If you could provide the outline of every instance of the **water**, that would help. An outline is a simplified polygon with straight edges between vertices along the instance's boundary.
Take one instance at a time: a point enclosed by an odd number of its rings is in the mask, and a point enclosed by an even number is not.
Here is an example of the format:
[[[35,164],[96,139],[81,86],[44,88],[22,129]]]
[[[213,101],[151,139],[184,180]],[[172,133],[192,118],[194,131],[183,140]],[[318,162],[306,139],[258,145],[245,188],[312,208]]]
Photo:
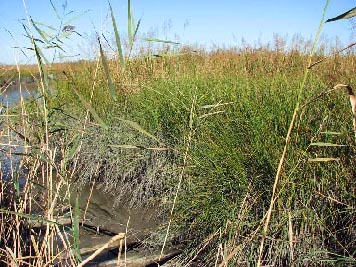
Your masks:
[[[34,83],[27,83],[21,86],[21,91],[18,83],[14,83],[14,84],[7,86],[2,87],[1,90],[2,92],[0,96],[1,104],[2,104],[1,113],[5,112],[5,108],[8,107],[12,107],[20,102],[21,98],[26,99],[36,97],[37,94],[36,89],[37,85]]]
[[[0,96],[1,103],[0,112],[0,162],[1,180],[5,182],[9,182],[13,180],[17,181],[18,189],[22,190],[26,183],[27,171],[25,167],[21,166],[21,154],[25,153],[25,147],[21,144],[22,142],[21,138],[6,126],[6,119],[8,108],[13,107],[21,101],[21,97],[24,99],[34,98],[37,94],[36,89],[36,84],[32,83],[21,83],[21,90],[19,82],[14,82],[9,85],[2,86],[1,89],[2,92]]]

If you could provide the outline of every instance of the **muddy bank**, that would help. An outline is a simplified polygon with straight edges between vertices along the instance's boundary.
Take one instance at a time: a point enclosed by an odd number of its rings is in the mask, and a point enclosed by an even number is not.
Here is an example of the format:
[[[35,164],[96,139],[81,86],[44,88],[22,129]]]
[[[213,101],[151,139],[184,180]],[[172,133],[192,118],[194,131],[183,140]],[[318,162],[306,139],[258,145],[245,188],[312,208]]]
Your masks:
[[[81,217],[83,224],[95,226],[99,234],[100,229],[105,229],[108,233],[112,232],[112,235],[120,233],[127,233],[127,238],[131,241],[140,241],[163,222],[157,216],[155,212],[155,208],[141,208],[137,209],[125,207],[125,205],[114,205],[113,201],[114,196],[103,192],[95,186],[85,185],[78,193],[78,198],[79,208],[81,212]],[[71,205],[75,205],[74,194],[71,200]],[[82,238],[83,246],[86,246],[86,240]],[[87,243],[90,244],[91,240]]]
[[[159,266],[155,263],[160,262],[161,266],[182,252],[178,247],[173,248],[168,246],[160,256],[160,251],[161,243],[157,243],[153,244],[149,236],[156,234],[163,221],[162,219],[158,217],[155,208],[139,208],[135,209],[129,208],[124,205],[115,205],[110,195],[106,194],[95,186],[87,185],[79,189],[75,186],[71,187],[69,201],[63,200],[60,203],[56,204],[58,216],[55,218],[60,225],[64,226],[63,231],[71,238],[72,234],[73,220],[71,213],[65,213],[70,209],[74,210],[77,202],[79,206],[79,240],[80,254],[83,260],[89,258],[99,250],[104,247],[95,257],[88,262],[85,266],[117,266],[118,258],[121,252],[120,260],[121,266]],[[33,224],[39,233],[46,225],[34,221]],[[121,244],[119,241],[112,243],[111,239],[123,234]],[[58,263],[70,262],[64,253]],[[65,247],[59,239],[57,242],[59,252]],[[45,212],[45,208],[41,211]],[[159,239],[163,241],[163,237]]]

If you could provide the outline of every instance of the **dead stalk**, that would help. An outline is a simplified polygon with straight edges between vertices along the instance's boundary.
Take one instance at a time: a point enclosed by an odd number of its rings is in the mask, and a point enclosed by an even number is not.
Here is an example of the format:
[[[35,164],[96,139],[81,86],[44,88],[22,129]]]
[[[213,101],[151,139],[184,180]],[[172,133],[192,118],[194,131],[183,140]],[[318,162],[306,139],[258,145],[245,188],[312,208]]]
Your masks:
[[[78,267],[82,267],[87,263],[94,259],[97,256],[103,251],[109,247],[109,246],[115,242],[116,242],[125,238],[125,233],[120,233],[112,238],[105,244],[100,248],[96,250],[93,254],[81,262],[78,266]]]

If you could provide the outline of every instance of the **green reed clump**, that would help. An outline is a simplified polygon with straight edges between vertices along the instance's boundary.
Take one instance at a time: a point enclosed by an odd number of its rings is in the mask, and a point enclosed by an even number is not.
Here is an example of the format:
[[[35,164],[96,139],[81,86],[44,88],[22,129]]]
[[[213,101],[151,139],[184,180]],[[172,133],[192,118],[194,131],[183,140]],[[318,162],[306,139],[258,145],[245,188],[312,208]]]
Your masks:
[[[117,201],[127,201],[127,195],[135,196],[128,201],[134,206],[160,204],[163,211],[170,210],[189,136],[191,136],[186,166],[173,215],[170,236],[189,247],[192,260],[200,246],[208,245],[198,256],[206,255],[206,262],[212,262],[220,245],[225,255],[233,252],[235,262],[245,262],[247,266],[256,262],[260,242],[258,228],[268,206],[274,177],[297,96],[296,90],[302,81],[306,58],[302,53],[266,50],[233,49],[226,51],[190,53],[174,58],[137,58],[126,62],[125,73],[117,72],[117,62],[108,61],[113,84],[117,90],[117,101],[110,96],[105,71],[94,62],[83,62],[62,66],[67,73],[58,72],[55,98],[48,98],[49,126],[54,144],[71,140],[64,146],[75,153],[67,161],[68,167],[75,163],[77,176],[83,183],[98,179],[103,182],[105,191],[117,196]],[[336,81],[353,83],[354,79],[351,69],[356,59],[352,55],[329,58],[323,67],[317,65],[308,77],[302,103],[287,155],[285,170],[282,174],[280,188],[262,258],[277,265],[300,264],[318,265],[324,260],[352,260],[354,248],[351,238],[355,233],[354,214],[354,175],[354,141],[347,95],[342,89],[323,93],[332,87]],[[109,128],[102,128],[91,112],[82,136],[86,107],[73,90],[76,89]],[[137,123],[137,127],[124,123],[123,119]],[[329,162],[317,161],[324,158],[336,159]],[[341,146],[322,146],[330,142]],[[334,59],[340,68],[332,68]],[[75,149],[81,142],[80,150]]]
[[[193,244],[199,244],[205,238],[219,229],[227,229],[225,235],[221,236],[220,242],[242,243],[251,249],[242,248],[239,260],[256,259],[256,249],[260,239],[254,238],[249,244],[245,239],[258,225],[266,211],[274,176],[296,97],[296,89],[302,81],[303,74],[300,67],[292,61],[293,68],[276,67],[273,71],[260,62],[269,62],[271,52],[251,56],[254,60],[239,62],[241,55],[235,54],[236,63],[226,66],[228,54],[221,53],[222,60],[219,65],[213,56],[206,56],[200,64],[193,63],[192,77],[174,77],[156,81],[129,97],[128,103],[131,117],[151,130],[161,134],[168,144],[183,147],[188,131],[190,107],[196,97],[192,145],[189,152],[189,166],[184,177],[182,190],[179,195],[175,217],[179,233],[187,238],[193,238]],[[352,254],[348,253],[353,246],[346,240],[355,232],[350,214],[342,220],[348,222],[340,241],[331,234],[342,231],[336,223],[344,212],[342,206],[335,210],[333,202],[325,192],[336,191],[347,198],[345,205],[352,208],[351,199],[355,192],[345,190],[353,181],[344,177],[345,170],[352,171],[354,164],[350,159],[345,165],[344,160],[353,156],[354,148],[346,93],[341,91],[334,91],[314,99],[322,91],[328,89],[329,80],[325,78],[323,72],[316,72],[307,79],[307,89],[303,96],[307,105],[301,110],[292,139],[286,163],[286,172],[282,175],[284,180],[279,196],[277,211],[272,220],[271,236],[285,241],[268,242],[268,250],[264,252],[265,257],[280,264],[295,261],[295,255],[299,255],[298,261],[303,261],[303,257],[317,264],[323,259],[329,257],[327,251],[332,250],[342,252],[343,257],[352,258]],[[323,189],[322,196],[316,192],[315,181],[313,177],[320,177],[318,183],[325,185],[326,181],[340,181]],[[327,235],[320,236],[326,217],[334,226]],[[313,163],[313,158],[336,158],[341,160],[329,163]],[[346,147],[325,147],[310,144],[320,142],[341,144]],[[319,214],[314,212],[318,209],[320,196],[324,202],[323,206],[330,206]],[[298,244],[289,246],[290,233]],[[205,67],[208,62],[216,67],[209,72]],[[295,59],[284,54],[285,58],[279,64]],[[195,68],[200,68],[206,70],[198,73]],[[275,249],[280,249],[280,254],[275,254]],[[330,248],[330,237],[334,246]],[[349,114],[349,118],[345,120],[345,114]],[[294,229],[292,234],[288,224]],[[340,132],[334,135],[327,132]],[[275,64],[274,58],[270,63]],[[302,61],[303,57],[297,58]],[[240,218],[242,212],[244,217]]]

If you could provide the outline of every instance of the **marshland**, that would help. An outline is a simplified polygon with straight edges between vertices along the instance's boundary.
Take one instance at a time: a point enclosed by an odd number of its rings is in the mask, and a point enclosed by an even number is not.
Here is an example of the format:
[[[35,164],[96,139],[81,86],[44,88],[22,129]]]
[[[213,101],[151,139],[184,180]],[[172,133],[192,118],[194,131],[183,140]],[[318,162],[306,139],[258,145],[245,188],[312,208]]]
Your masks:
[[[96,33],[94,40],[96,54],[90,59],[55,62],[48,58],[47,49],[63,52],[62,44],[73,35],[81,34],[64,24],[57,30],[29,18],[22,24],[29,46],[21,50],[35,61],[31,64],[1,65],[0,72],[2,105],[0,117],[1,123],[0,259],[3,266],[341,266],[356,265],[356,179],[356,154],[354,120],[351,89],[356,86],[356,51],[353,44],[342,46],[336,42],[319,39],[324,24],[328,1],[314,39],[308,40],[297,34],[288,41],[275,34],[273,43],[210,49],[139,35],[140,20],[135,22],[130,1],[128,1],[126,39],[117,25],[118,15],[108,2],[107,9],[113,38]],[[337,19],[351,18],[351,10]],[[54,13],[59,13],[50,0]]]

